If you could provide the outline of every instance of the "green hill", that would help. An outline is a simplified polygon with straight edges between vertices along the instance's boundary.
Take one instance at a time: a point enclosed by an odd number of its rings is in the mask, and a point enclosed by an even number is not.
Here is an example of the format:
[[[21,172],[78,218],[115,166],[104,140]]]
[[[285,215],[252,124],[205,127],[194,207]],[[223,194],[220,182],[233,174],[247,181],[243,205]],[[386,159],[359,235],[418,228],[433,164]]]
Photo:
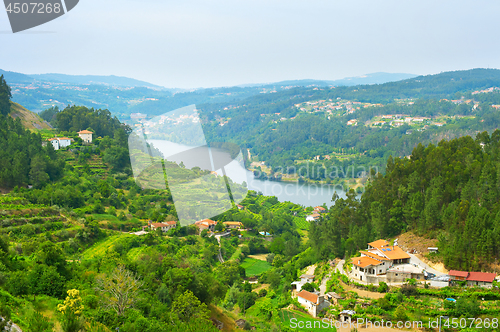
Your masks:
[[[39,116],[35,113],[30,111],[18,103],[12,102],[11,105],[11,109],[10,116],[15,119],[19,118],[26,129],[39,131],[40,130],[52,130],[51,126]]]

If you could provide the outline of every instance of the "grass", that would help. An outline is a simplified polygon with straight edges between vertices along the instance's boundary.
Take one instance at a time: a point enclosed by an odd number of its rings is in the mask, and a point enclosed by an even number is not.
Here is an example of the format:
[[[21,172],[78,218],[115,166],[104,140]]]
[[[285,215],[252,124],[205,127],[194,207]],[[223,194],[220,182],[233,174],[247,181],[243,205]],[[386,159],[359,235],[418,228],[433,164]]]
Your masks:
[[[245,270],[247,276],[254,276],[259,275],[271,269],[271,265],[266,261],[250,258],[246,258],[241,264],[241,265]]]
[[[326,323],[324,323],[320,320],[312,318],[306,314],[298,311],[292,310],[282,310],[279,314],[283,325],[288,327],[295,331],[305,331],[309,332],[320,331],[336,331],[336,327],[331,327],[329,323],[326,329]],[[302,326],[305,328],[298,328]],[[292,321],[295,317],[296,320]]]
[[[120,238],[125,237],[132,237],[136,235],[123,234],[119,234],[121,235],[117,235],[106,238],[104,241],[96,243],[91,247],[84,251],[83,256],[82,254],[82,259],[92,259],[98,257],[103,257],[108,250],[113,246],[115,242],[117,242]]]

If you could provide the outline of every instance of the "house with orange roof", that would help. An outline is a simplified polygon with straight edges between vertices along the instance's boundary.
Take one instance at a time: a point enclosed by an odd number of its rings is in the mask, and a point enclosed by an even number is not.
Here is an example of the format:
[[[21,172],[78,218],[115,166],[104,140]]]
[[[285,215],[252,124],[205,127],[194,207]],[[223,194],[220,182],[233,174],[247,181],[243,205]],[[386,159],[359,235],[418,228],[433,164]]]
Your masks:
[[[200,232],[206,229],[210,231],[214,231],[215,227],[215,226],[217,223],[218,222],[209,219],[206,219],[202,220],[195,222],[195,224],[198,228]]]
[[[314,317],[317,317],[320,311],[324,309],[329,307],[330,303],[325,300],[324,296],[314,293],[309,292],[305,290],[301,290],[297,295],[297,299],[300,304],[303,305],[308,312],[310,314]]]
[[[353,277],[362,281],[366,281],[373,282],[373,277],[377,277],[382,275],[386,275],[388,270],[399,264],[408,264],[410,261],[410,256],[397,245],[391,245],[388,241],[381,239],[368,243],[368,250],[360,251],[361,257],[355,257],[351,259],[353,265],[352,276]]]
[[[52,144],[55,150],[59,150],[60,149],[71,145],[72,141],[72,139],[71,138],[63,137],[53,137],[55,138],[50,138],[48,141]]]
[[[227,222],[223,222],[224,226],[225,226],[230,229],[238,229],[243,227],[243,224],[241,222],[231,221],[225,221]]]
[[[466,281],[467,286],[477,286],[489,288],[492,288],[496,275],[495,273],[479,272],[472,272],[462,271],[450,270],[448,274],[450,278],[450,284],[452,285],[459,281]]]
[[[155,229],[160,229],[164,232],[170,231],[169,230],[177,227],[177,222],[175,221],[165,221],[167,222],[157,223],[151,223],[150,225],[150,229],[153,231],[157,230]]]
[[[81,130],[83,131],[78,132],[79,136],[83,141],[85,143],[92,143],[92,138],[93,132],[91,131],[85,130]]]

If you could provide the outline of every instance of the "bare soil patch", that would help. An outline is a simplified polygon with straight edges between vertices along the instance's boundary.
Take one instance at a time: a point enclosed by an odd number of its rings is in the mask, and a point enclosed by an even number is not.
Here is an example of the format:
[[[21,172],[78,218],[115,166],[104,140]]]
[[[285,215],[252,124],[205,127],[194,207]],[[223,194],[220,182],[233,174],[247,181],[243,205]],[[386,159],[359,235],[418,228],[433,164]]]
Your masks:
[[[437,247],[438,239],[430,239],[426,238],[416,235],[412,232],[402,233],[398,238],[398,244],[402,249],[406,251],[410,251],[415,250],[415,253],[420,254],[424,254],[429,252],[428,247]]]

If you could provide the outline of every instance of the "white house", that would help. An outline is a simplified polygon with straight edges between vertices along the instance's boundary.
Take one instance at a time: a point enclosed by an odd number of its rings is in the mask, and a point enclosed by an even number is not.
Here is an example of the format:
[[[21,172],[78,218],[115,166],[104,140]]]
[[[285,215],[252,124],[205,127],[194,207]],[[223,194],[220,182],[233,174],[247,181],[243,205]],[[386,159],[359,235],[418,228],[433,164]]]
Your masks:
[[[83,130],[79,132],[78,133],[80,138],[86,143],[92,143],[92,136],[93,132],[87,130]]]
[[[312,213],[314,214],[309,215],[306,217],[306,221],[311,222],[319,219],[320,218],[320,214],[316,213]]]
[[[307,283],[312,283],[314,279],[315,276],[314,275],[310,275],[304,274],[300,276],[300,281],[295,281],[291,283],[294,286],[299,293],[301,290],[303,285]]]
[[[327,307],[331,304],[325,300],[324,296],[312,293],[305,290],[303,290],[297,294],[297,298],[299,303],[304,306],[307,311],[314,317],[317,317],[319,312]]]
[[[57,137],[49,139],[49,142],[51,142],[55,150],[59,150],[60,149],[71,145],[72,139],[65,137]]]
[[[161,229],[164,232],[170,231],[169,230],[177,227],[177,222],[175,221],[165,221],[167,222],[159,223],[151,223],[150,226],[151,230],[153,231],[157,229]]]
[[[397,264],[408,264],[410,260],[410,256],[406,252],[396,245],[390,245],[386,240],[378,240],[367,244],[369,248],[365,251],[360,251],[362,257],[356,257],[352,258],[353,269],[352,272],[353,277],[363,281],[368,281],[368,277],[374,277],[386,274],[391,267]]]

